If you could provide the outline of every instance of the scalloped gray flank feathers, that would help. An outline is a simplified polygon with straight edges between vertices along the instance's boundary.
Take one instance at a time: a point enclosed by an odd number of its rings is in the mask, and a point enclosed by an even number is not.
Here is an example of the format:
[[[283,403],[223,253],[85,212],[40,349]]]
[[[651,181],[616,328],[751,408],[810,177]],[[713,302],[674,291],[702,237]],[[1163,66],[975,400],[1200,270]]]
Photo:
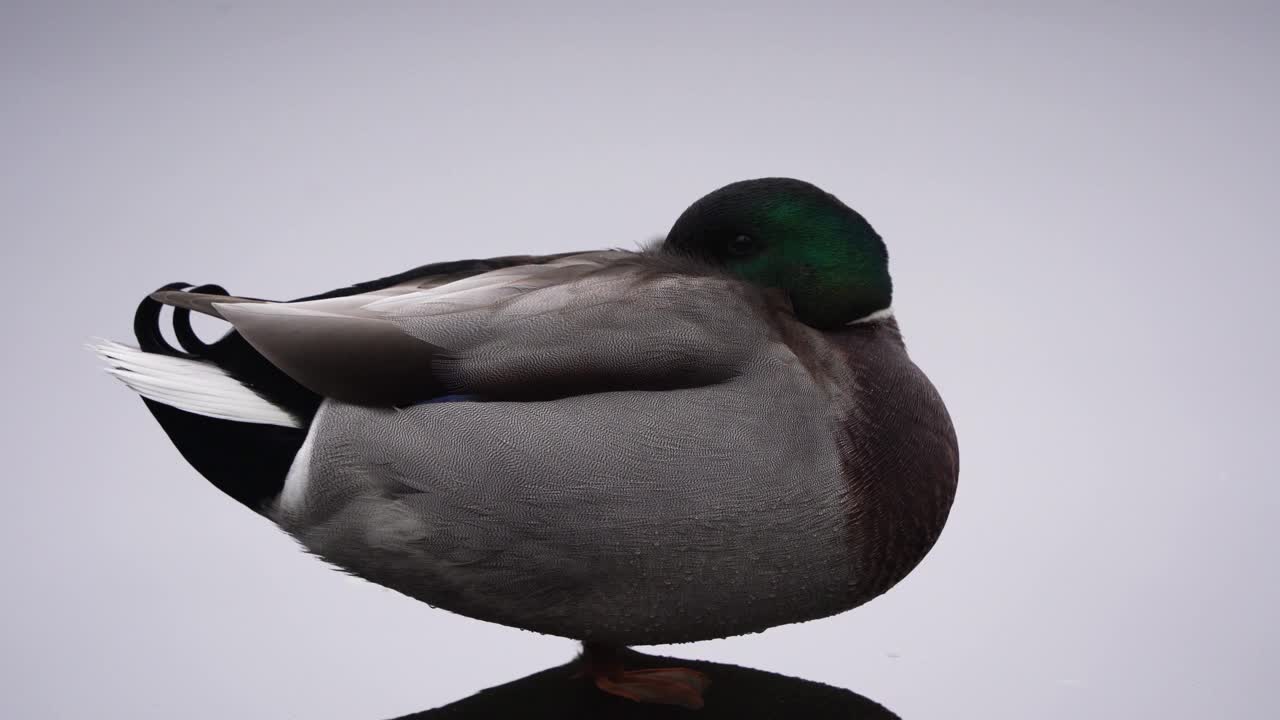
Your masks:
[[[958,479],[958,449],[946,408],[930,383],[908,356],[889,305],[887,262],[878,234],[837,199],[799,180],[766,179],[732,184],[691,206],[665,241],[639,252],[608,251],[442,263],[295,302],[270,302],[229,296],[219,287],[170,286],[143,302],[136,321],[139,349],[105,341],[96,346],[114,374],[140,394],[187,459],[217,486],[276,523],[311,551],[345,570],[441,608],[504,625],[610,645],[674,643],[728,636],[839,613],[881,594],[912,570],[934,543],[946,521]],[[235,328],[219,342],[204,345],[188,330],[191,310],[224,318]],[[170,347],[158,333],[159,303],[173,306],[182,349]]]

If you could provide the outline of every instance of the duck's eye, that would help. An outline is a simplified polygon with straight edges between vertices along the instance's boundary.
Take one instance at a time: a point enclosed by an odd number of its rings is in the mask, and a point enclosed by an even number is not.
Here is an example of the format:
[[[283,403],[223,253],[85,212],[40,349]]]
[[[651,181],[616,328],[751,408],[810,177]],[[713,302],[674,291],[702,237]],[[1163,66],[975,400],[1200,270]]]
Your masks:
[[[735,237],[728,241],[727,246],[728,255],[735,257],[742,257],[751,254],[756,248],[756,242],[751,236],[743,234]]]

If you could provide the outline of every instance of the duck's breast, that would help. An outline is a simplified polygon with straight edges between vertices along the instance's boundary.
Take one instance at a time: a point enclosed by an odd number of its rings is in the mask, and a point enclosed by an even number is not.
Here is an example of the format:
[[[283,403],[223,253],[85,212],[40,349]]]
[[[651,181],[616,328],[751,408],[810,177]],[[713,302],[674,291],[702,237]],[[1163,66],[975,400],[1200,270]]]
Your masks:
[[[956,492],[959,467],[958,444],[950,416],[937,390],[919,367],[909,358],[895,322],[891,317],[882,322],[854,327],[833,338],[829,360],[842,368],[843,386],[853,390],[835,403],[842,417],[838,425],[840,457],[848,493],[848,535],[854,563],[853,602],[862,603],[888,590],[913,570],[935,544],[946,522]]]

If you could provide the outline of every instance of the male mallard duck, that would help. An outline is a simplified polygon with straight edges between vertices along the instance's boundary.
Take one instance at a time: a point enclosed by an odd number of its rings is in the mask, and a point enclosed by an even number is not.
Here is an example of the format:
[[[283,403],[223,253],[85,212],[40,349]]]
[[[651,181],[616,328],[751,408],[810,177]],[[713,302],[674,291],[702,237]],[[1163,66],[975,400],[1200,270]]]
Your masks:
[[[945,523],[957,484],[958,449],[947,411],[928,379],[908,358],[893,315],[886,246],[862,216],[816,186],[793,179],[758,179],[730,184],[697,201],[679,217],[663,242],[642,251],[601,251],[442,263],[288,303],[232,297],[216,286],[169,285],[142,302],[134,322],[140,350],[111,342],[95,346],[115,375],[139,393],[186,459],[219,489],[278,524],[312,552],[356,575],[465,616],[584,641],[587,669],[601,689],[638,700],[699,706],[705,679],[693,670],[622,670],[615,651],[623,646],[686,642],[740,634],[844,612],[884,592],[910,572],[932,546]],[[190,330],[191,309],[221,318],[235,329],[207,345]],[[173,305],[178,351],[159,334],[160,304]]]

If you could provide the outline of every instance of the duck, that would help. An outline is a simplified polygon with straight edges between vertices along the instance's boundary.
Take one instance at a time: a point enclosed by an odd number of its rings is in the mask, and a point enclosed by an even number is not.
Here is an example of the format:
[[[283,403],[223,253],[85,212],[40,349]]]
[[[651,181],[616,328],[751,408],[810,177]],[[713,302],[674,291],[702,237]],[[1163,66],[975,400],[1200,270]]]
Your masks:
[[[221,286],[171,283],[144,297],[134,314],[135,345],[102,340],[92,344],[113,375],[138,394],[186,461],[226,495],[274,523],[310,553],[348,573],[465,617],[582,642],[582,673],[604,692],[638,701],[701,708],[710,678],[692,668],[624,668],[625,648],[736,636],[843,613],[881,595],[907,576],[934,546],[949,516],[959,476],[957,436],[941,395],[908,355],[893,309],[887,245],[864,217],[833,195],[801,179],[773,177],[734,182],[703,196],[681,213],[664,237],[633,250],[607,249],[444,262],[282,303],[230,294]],[[219,318],[232,326],[219,340],[205,343],[191,328],[192,311]],[[161,330],[168,322],[176,347]]]

